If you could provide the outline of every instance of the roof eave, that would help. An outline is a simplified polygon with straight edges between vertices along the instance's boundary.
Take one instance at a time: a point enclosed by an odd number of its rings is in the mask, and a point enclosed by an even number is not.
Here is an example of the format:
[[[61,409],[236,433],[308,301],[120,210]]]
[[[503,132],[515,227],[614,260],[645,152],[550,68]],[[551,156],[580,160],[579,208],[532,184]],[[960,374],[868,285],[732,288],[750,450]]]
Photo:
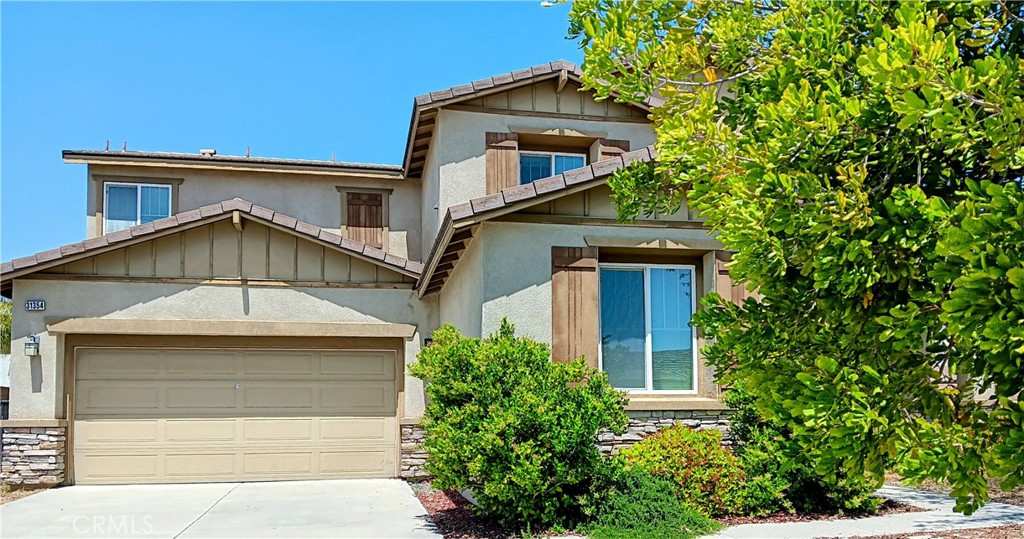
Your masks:
[[[144,156],[112,152],[108,154],[81,152],[65,150],[62,154],[63,161],[68,164],[109,165],[231,170],[265,172],[279,172],[297,174],[310,174],[367,177],[367,178],[401,180],[406,178],[403,169],[396,166],[394,170],[347,166],[343,164],[289,162],[285,160],[278,162],[245,161],[241,159],[226,159],[180,156]]]

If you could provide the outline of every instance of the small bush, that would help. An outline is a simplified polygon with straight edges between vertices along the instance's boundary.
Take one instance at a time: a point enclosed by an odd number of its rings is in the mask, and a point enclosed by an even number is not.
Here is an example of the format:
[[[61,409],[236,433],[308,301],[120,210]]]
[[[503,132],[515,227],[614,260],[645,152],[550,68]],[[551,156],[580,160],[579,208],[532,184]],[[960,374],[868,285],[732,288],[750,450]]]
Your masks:
[[[589,367],[581,360],[568,363],[553,363],[547,345],[524,338],[515,338],[512,326],[503,320],[500,331],[486,339],[465,338],[450,324],[435,331],[432,345],[423,349],[409,372],[428,382],[425,389],[428,400],[423,423],[427,433],[424,445],[430,456],[426,467],[435,477],[436,488],[471,489],[484,511],[505,525],[573,526],[580,520],[580,500],[591,492],[593,480],[603,463],[595,441],[599,430],[625,431],[625,396],[611,387],[605,374]]]
[[[725,402],[734,412],[730,420],[730,431],[735,442],[734,451],[747,478],[739,493],[741,512],[756,516],[780,512],[829,513],[839,511],[858,513],[873,513],[881,499],[870,497],[873,490],[862,481],[846,477],[838,470],[833,480],[816,474],[811,462],[802,455],[800,447],[791,441],[787,430],[777,423],[766,418],[757,410],[754,398],[739,384],[726,393]]]
[[[728,448],[721,446],[722,434],[716,430],[699,431],[680,426],[674,426],[663,430],[622,451],[621,455],[629,465],[671,480],[679,486],[682,500],[706,515],[719,515],[733,512],[739,506],[738,491],[744,476],[738,461]]]
[[[609,462],[595,482],[595,494],[586,502],[585,511],[590,521],[579,529],[594,539],[686,539],[711,533],[719,529],[720,525],[687,505],[679,496],[679,487],[671,481],[637,468],[627,468],[617,459]]]

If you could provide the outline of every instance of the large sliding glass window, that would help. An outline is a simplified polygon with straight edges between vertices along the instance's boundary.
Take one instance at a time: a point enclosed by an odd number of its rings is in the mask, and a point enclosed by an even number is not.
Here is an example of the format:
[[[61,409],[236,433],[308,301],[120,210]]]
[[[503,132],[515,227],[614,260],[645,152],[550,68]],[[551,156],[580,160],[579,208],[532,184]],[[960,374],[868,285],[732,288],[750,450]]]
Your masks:
[[[695,366],[695,333],[690,324],[695,307],[694,286],[694,268],[689,266],[601,265],[600,272],[601,365],[615,387],[634,391],[691,393],[696,391]]]

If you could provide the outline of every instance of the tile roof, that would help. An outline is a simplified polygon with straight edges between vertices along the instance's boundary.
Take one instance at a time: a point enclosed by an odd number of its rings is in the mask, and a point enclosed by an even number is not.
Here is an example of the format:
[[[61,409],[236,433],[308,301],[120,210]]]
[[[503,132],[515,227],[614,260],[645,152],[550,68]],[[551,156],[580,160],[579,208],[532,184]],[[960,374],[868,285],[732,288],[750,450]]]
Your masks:
[[[403,164],[406,174],[411,177],[418,177],[422,174],[427,152],[433,132],[433,124],[436,120],[436,108],[472,99],[482,95],[501,91],[535,81],[557,78],[563,70],[569,79],[580,85],[583,72],[579,66],[564,60],[558,60],[551,62],[494,76],[441,90],[428,93],[415,97],[406,149]],[[642,102],[634,105],[646,110],[655,108],[663,104],[665,100],[655,96],[650,96]]]
[[[61,263],[61,259],[89,257],[93,252],[122,243],[127,245],[133,240],[141,241],[166,234],[170,230],[193,222],[229,216],[233,211],[239,211],[259,220],[271,223],[294,232],[298,236],[303,236],[401,273],[414,277],[418,276],[423,268],[422,264],[389,254],[380,249],[349,239],[286,215],[241,199],[236,198],[222,202],[187,211],[162,219],[57,248],[16,259],[0,264],[0,273],[5,289],[13,277],[29,273],[44,264],[48,267]]]
[[[504,189],[497,193],[476,198],[449,208],[453,221],[457,222],[477,217],[501,209],[518,209],[535,203],[534,198],[558,193],[582,184],[605,179],[616,171],[636,162],[649,162],[657,155],[653,145],[582,167],[566,171],[561,174],[537,180],[531,183]]]
[[[66,160],[95,161],[111,160],[148,161],[160,161],[186,163],[201,163],[213,166],[246,165],[268,167],[279,167],[287,169],[309,169],[347,171],[379,174],[400,178],[404,177],[404,171],[401,165],[376,164],[319,160],[238,156],[217,154],[208,156],[199,154],[147,151],[63,150],[62,157]]]
[[[504,189],[497,193],[476,198],[464,203],[449,207],[444,217],[437,237],[426,260],[426,269],[420,275],[416,285],[421,296],[438,291],[443,287],[447,275],[435,275],[440,259],[455,252],[466,238],[455,233],[456,229],[471,230],[471,225],[551,199],[578,188],[584,189],[605,181],[613,173],[635,162],[650,162],[658,156],[652,145],[547,178],[537,180],[531,183]]]
[[[441,90],[427,93],[416,97],[415,101],[416,107],[422,107],[446,103],[454,99],[470,99],[482,91],[498,90],[502,86],[547,75],[555,76],[561,71],[566,71],[578,81],[583,74],[582,69],[574,63],[561,59],[551,62],[494,76]],[[651,108],[662,104],[663,100],[656,97],[650,97],[640,105]]]

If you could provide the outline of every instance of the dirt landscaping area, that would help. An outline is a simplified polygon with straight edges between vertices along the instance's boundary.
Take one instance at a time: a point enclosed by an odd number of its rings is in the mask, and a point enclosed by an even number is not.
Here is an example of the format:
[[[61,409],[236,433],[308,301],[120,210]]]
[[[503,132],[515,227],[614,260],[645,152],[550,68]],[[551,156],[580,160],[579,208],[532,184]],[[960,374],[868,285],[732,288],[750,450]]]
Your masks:
[[[0,488],[0,505],[26,497],[41,492],[46,489],[11,489],[7,486]]]

